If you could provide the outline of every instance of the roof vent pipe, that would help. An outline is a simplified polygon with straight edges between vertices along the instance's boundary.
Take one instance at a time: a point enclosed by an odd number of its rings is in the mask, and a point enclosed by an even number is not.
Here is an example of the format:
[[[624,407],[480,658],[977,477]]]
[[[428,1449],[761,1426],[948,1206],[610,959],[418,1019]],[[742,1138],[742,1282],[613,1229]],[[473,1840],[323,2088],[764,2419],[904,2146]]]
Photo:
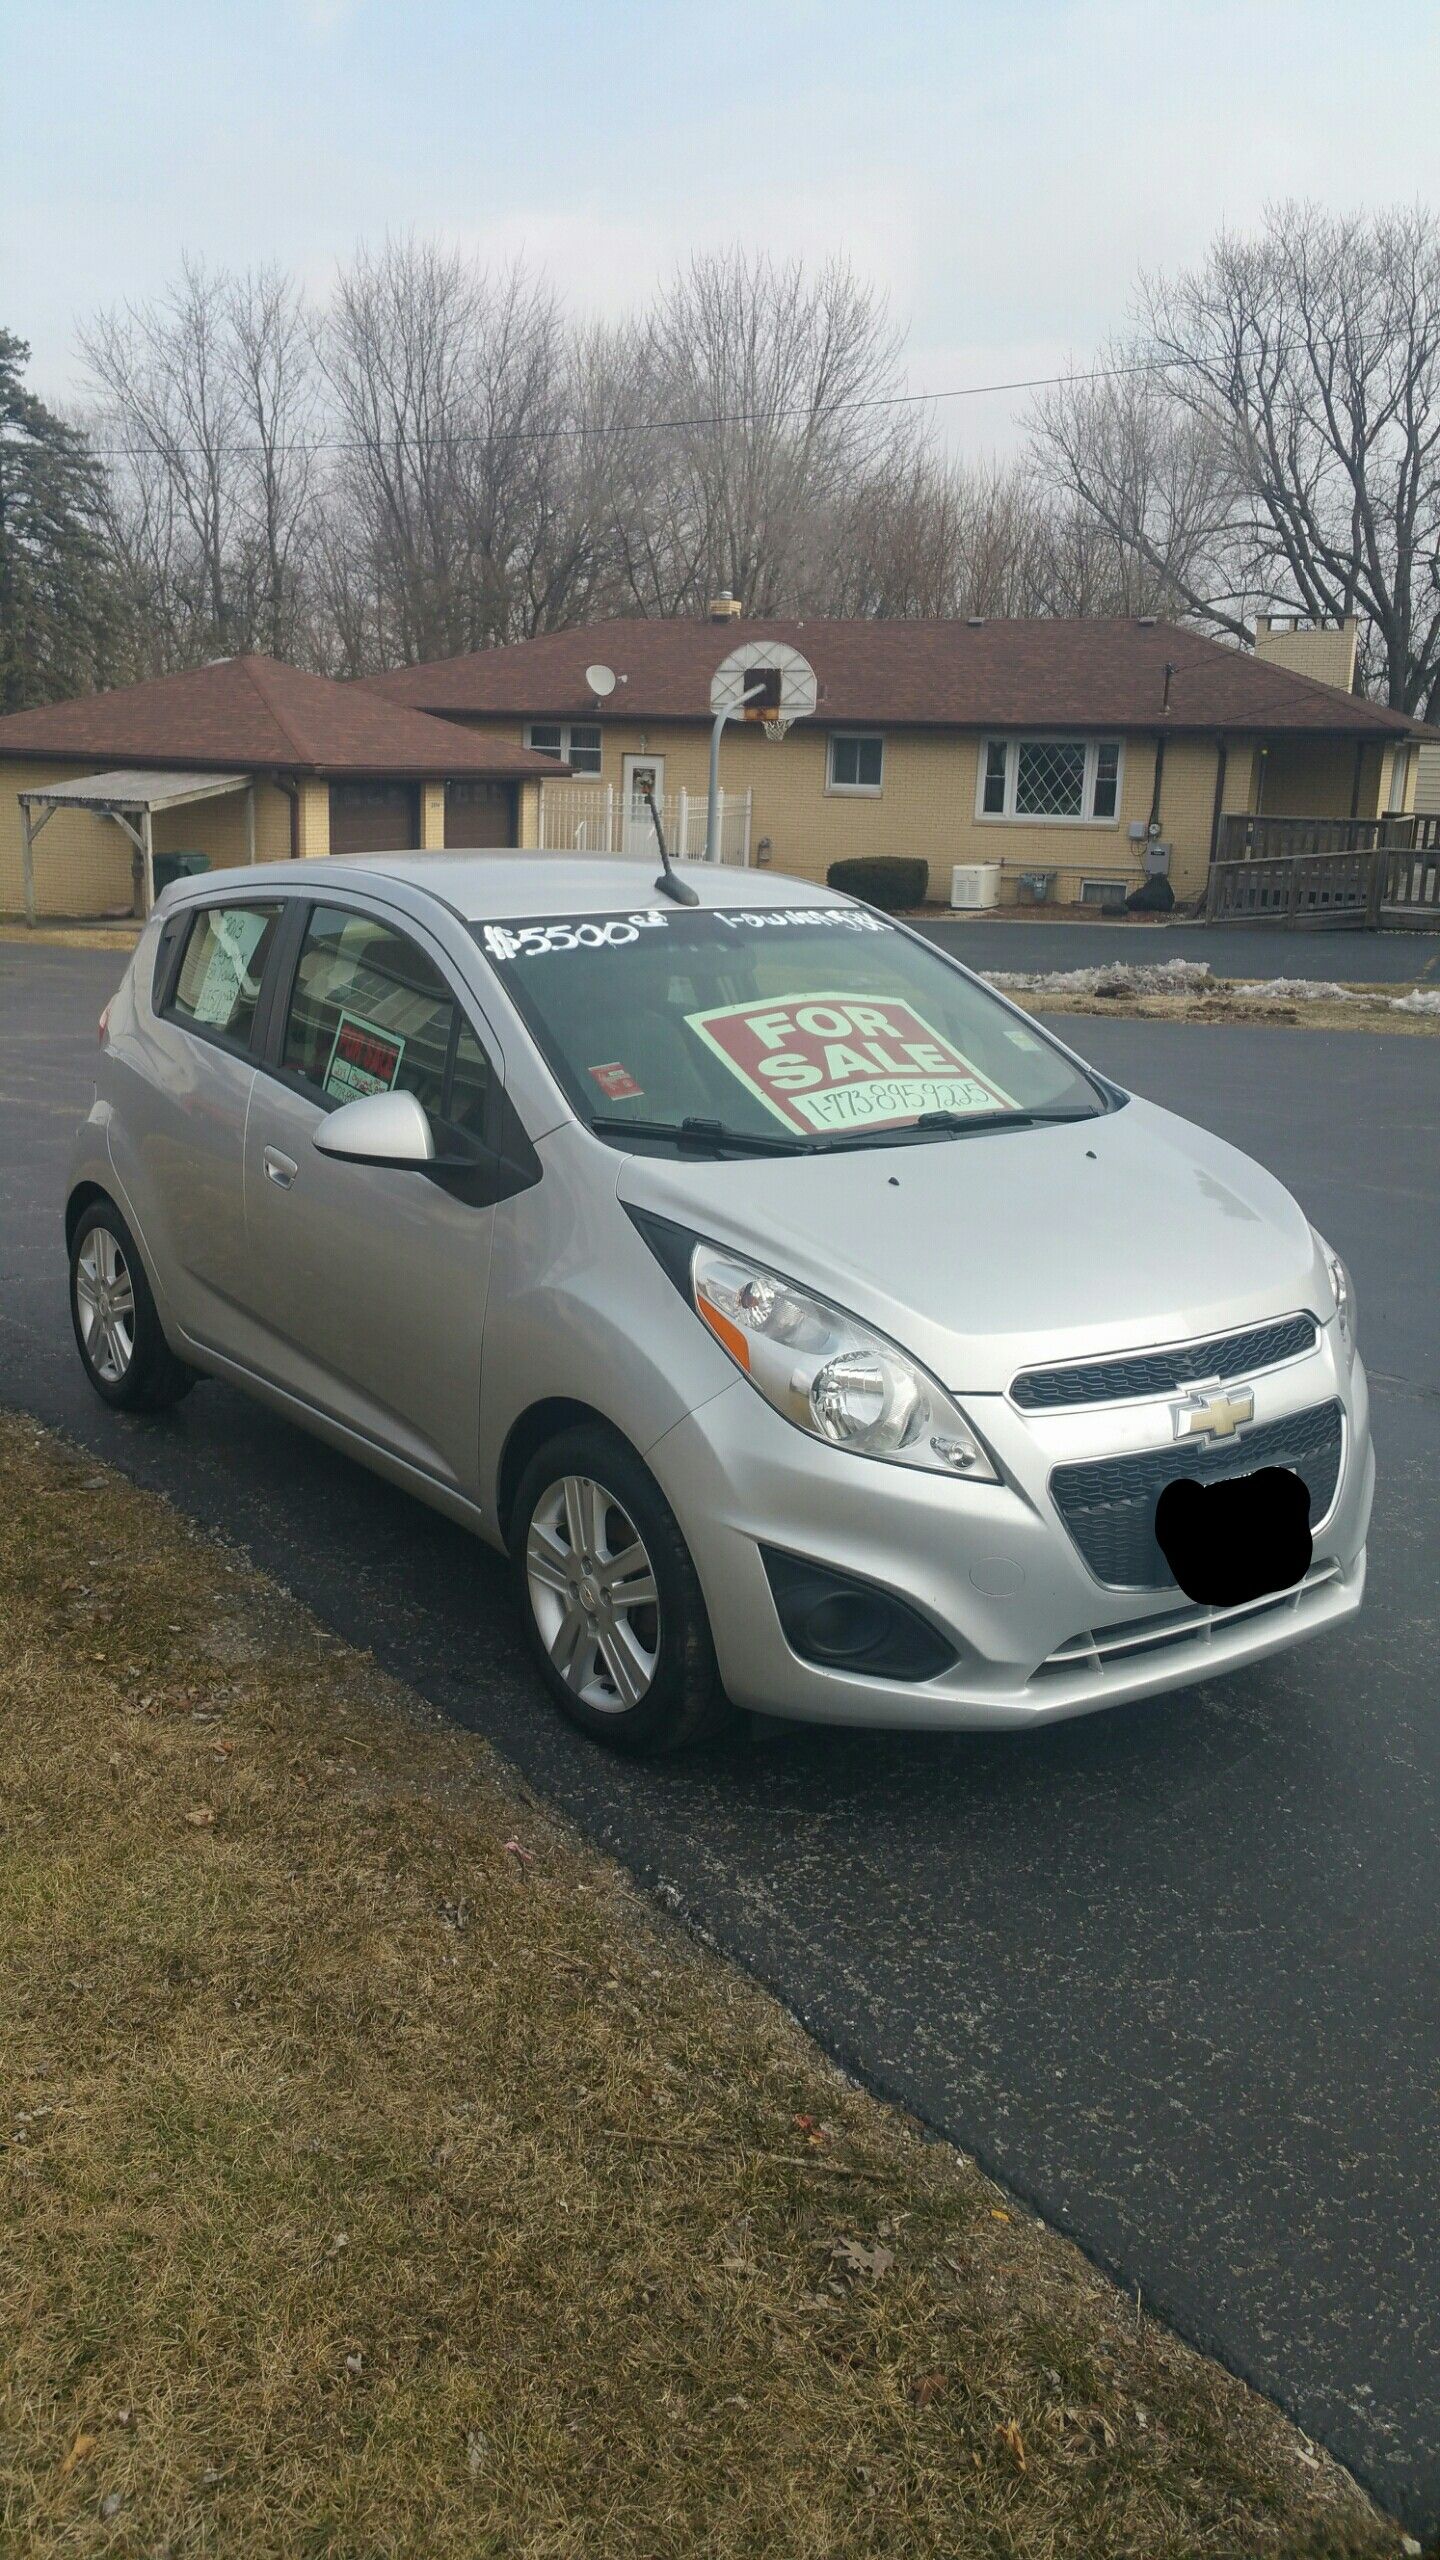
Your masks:
[[[711,621],[722,622],[742,616],[742,605],[729,589],[721,591],[709,600],[707,608],[708,617]]]
[[[967,617],[967,627],[977,630],[985,627],[985,617],[976,615]]]

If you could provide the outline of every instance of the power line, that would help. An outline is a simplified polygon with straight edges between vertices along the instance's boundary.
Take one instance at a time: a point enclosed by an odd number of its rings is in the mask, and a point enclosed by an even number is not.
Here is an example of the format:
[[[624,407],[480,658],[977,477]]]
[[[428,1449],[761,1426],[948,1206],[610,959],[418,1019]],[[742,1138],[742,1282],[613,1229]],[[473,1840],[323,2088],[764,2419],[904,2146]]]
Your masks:
[[[765,415],[750,410],[684,417],[595,423],[577,422],[546,427],[503,430],[493,436],[481,430],[426,436],[424,448],[531,443],[691,432],[707,429],[783,423],[815,415],[813,404],[798,404]],[[943,402],[1104,381],[1165,371],[1171,360],[1160,357],[1088,370],[881,396],[834,404],[823,413],[830,417],[880,412]],[[301,442],[229,446],[231,458],[289,455],[314,456],[329,452],[366,452],[379,445],[388,450],[401,450],[413,440],[400,435],[371,438],[324,437]],[[124,461],[146,454],[163,459],[204,459],[205,447],[140,438],[119,446],[90,445],[97,459]]]

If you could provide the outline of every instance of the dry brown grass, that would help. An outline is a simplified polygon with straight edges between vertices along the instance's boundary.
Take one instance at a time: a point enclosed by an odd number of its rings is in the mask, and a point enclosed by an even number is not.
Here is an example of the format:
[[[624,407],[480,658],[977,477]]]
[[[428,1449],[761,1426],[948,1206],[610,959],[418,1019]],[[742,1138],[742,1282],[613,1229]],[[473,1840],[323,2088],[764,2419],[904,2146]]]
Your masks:
[[[450,1730],[165,1506],[17,1417],[0,1417],[0,1596],[8,1644],[0,1686],[0,2550],[10,2555],[224,2555],[226,2560],[479,2560],[479,2556],[832,2560],[842,2554],[1253,2560],[1397,2552],[1400,2537],[1264,2402],[1158,2329],[957,2155],[845,2083],[772,2002],[647,1908],[619,1875],[531,1801],[477,1740]]]
[[[0,944],[38,945],[93,949],[112,949],[127,954],[138,941],[141,928],[137,922],[106,925],[102,922],[87,924],[42,923],[33,928],[15,920],[0,920]]]

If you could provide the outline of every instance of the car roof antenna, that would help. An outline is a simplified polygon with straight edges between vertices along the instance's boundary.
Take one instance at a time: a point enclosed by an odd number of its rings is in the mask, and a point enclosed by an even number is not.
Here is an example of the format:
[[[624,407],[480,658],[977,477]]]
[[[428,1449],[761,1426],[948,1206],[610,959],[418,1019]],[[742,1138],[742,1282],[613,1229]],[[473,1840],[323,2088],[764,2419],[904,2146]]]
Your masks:
[[[674,871],[667,847],[660,815],[652,786],[645,785],[643,795],[650,813],[660,851],[662,869],[654,885],[657,890],[683,906],[699,905],[698,893],[692,884],[682,881]]]

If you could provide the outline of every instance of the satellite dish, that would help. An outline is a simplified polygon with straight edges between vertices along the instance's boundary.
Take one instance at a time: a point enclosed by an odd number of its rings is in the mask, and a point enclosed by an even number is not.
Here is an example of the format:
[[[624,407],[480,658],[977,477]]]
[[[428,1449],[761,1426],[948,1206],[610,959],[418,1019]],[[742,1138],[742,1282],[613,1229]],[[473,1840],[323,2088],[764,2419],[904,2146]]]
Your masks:
[[[603,663],[589,665],[585,672],[585,680],[592,693],[599,699],[606,699],[615,691],[617,683],[616,673]]]

